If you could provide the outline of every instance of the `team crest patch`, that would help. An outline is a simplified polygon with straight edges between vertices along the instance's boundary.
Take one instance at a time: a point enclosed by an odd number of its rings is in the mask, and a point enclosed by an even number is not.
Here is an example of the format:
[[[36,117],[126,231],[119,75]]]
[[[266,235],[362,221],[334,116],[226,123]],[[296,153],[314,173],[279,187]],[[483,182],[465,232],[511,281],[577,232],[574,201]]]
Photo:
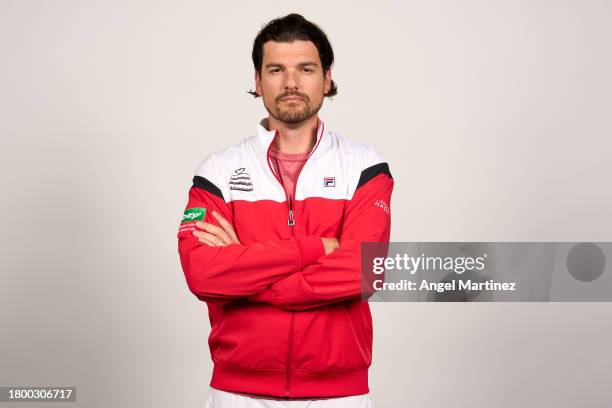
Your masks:
[[[206,212],[206,208],[196,207],[186,209],[183,215],[181,223],[179,229],[179,234],[186,232],[190,232],[195,230],[195,225],[196,221],[204,219]]]
[[[231,174],[229,184],[230,190],[247,191],[253,191],[253,185],[249,174],[245,170],[245,168],[239,168],[234,170],[234,174]]]
[[[335,177],[324,177],[324,186],[327,187],[335,187]]]

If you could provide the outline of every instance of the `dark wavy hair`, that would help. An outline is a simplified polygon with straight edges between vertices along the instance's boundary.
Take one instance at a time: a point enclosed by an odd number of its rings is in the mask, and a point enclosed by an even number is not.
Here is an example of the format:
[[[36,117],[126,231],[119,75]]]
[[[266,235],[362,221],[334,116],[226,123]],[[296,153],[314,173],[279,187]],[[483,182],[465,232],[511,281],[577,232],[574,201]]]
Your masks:
[[[284,42],[290,42],[297,40],[311,41],[317,49],[323,68],[323,76],[326,70],[332,67],[334,60],[334,55],[332,47],[325,33],[315,24],[307,20],[303,16],[293,13],[280,18],[273,19],[264,26],[258,33],[254,41],[252,52],[252,58],[255,70],[261,74],[263,58],[263,46],[267,41]],[[324,95],[330,97],[337,95],[337,87],[332,79],[330,91]],[[256,98],[260,96],[256,91],[246,91]]]

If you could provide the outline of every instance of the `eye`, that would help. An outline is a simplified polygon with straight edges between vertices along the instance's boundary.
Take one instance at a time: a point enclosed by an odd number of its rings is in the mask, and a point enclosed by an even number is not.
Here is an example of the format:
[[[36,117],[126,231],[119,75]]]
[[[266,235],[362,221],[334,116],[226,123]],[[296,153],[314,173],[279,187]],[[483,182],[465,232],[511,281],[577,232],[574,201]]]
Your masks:
[[[312,72],[315,70],[312,68],[308,67],[304,67],[304,71],[307,72]]]
[[[275,73],[280,71],[280,69],[278,68],[273,68],[268,72]]]

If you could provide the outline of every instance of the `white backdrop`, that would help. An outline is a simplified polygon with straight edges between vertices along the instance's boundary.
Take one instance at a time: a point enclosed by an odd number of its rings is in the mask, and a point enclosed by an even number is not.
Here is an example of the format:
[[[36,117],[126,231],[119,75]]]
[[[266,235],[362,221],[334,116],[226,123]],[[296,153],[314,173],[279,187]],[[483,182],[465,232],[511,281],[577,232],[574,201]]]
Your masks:
[[[612,241],[611,140],[612,4],[608,1],[381,1],[362,3],[314,0],[309,2],[130,1],[0,1],[0,82],[1,186],[0,385],[76,385],[78,407],[202,407],[212,369],[207,342],[209,326],[206,306],[188,292],[178,259],[176,233],[195,167],[205,156],[253,134],[266,112],[261,102],[245,92],[254,88],[250,46],[259,28],[272,18],[297,11],[326,30],[337,54],[333,74],[340,93],[319,112],[329,129],[375,146],[387,158],[396,183],[392,204],[392,241]],[[600,407],[612,404],[609,380],[612,306],[608,303],[492,303],[462,304],[374,303],[374,362],[369,374],[372,398],[376,407]]]

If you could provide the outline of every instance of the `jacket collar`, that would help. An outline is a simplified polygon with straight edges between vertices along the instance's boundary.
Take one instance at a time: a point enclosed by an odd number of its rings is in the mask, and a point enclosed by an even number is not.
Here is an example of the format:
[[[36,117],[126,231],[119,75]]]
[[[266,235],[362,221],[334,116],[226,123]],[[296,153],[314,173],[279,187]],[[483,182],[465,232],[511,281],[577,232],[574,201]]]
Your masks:
[[[276,130],[268,130],[269,126],[268,118],[262,118],[257,125],[257,132],[256,137],[258,150],[266,156],[269,148],[276,134]],[[327,143],[329,142],[329,136],[325,136],[330,132],[325,129],[326,127],[322,119],[320,117],[319,120],[317,130],[317,140],[313,149],[311,156],[317,153],[318,155],[321,151],[326,150]]]

